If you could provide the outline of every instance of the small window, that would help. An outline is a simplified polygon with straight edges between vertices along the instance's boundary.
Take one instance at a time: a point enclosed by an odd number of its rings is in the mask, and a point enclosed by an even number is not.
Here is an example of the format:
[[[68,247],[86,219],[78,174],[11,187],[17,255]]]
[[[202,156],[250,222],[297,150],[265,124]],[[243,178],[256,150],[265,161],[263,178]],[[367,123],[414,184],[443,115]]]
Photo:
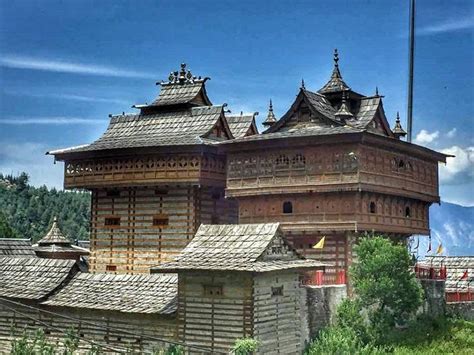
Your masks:
[[[105,225],[108,226],[120,226],[120,217],[106,217],[105,220]]]
[[[116,189],[110,189],[112,190],[107,190],[106,194],[108,198],[109,197],[120,197],[120,190]]]
[[[399,169],[403,169],[405,168],[405,164],[404,160],[400,160],[398,164]]]
[[[169,220],[168,216],[163,214],[161,214],[153,216],[153,226],[161,227],[165,227],[169,225]]]
[[[222,296],[223,294],[223,288],[222,286],[210,285],[204,285],[204,295],[207,296],[211,297]]]
[[[117,270],[117,266],[115,265],[106,265],[106,271],[115,272]]]
[[[292,202],[288,201],[287,201],[283,203],[283,213],[285,214],[289,214],[293,213],[293,209]]]
[[[376,206],[375,202],[371,201],[373,202],[370,202],[369,207],[369,212],[373,214],[377,213],[376,212]]]
[[[406,218],[410,218],[411,216],[411,211],[410,207],[407,206],[405,209],[405,216]]]
[[[283,286],[278,286],[280,287],[273,287],[271,288],[272,296],[273,297],[279,296],[283,296]]]
[[[168,194],[168,191],[165,189],[156,189],[155,191],[155,195],[158,195],[159,196]]]

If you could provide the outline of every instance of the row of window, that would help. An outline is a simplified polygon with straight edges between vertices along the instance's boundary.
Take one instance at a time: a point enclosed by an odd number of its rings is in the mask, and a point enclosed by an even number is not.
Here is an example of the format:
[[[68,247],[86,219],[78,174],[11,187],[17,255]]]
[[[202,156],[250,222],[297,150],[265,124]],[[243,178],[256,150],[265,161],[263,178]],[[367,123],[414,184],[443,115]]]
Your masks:
[[[161,215],[157,215],[153,216],[152,223],[153,226],[161,227],[165,227],[169,225],[169,219],[167,215],[159,214]],[[121,218],[117,216],[113,216],[115,217],[106,217],[105,220],[104,225],[107,226],[113,227],[118,226],[120,226],[120,222]]]
[[[293,207],[292,202],[288,201],[284,201],[282,207],[282,213],[285,214],[289,214],[293,213]],[[372,214],[376,214],[377,212],[377,208],[376,203],[372,201],[371,203],[370,201],[368,208],[370,213]],[[410,207],[406,205],[405,210],[404,217],[408,218],[412,217],[412,212]]]

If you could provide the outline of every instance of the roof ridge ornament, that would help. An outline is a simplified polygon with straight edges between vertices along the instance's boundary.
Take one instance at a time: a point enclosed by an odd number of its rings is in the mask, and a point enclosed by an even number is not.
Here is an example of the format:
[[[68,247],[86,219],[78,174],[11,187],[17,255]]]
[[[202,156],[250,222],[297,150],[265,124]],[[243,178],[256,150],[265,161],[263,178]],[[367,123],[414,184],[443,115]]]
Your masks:
[[[301,84],[301,89],[306,90],[305,85],[304,77],[303,79],[302,77]]]
[[[193,75],[189,69],[186,69],[187,65],[186,63],[181,63],[179,71],[170,72],[168,79],[168,82],[163,81],[156,83],[163,86],[177,84],[189,84],[202,83],[211,78],[207,77],[203,78],[201,76],[197,77]]]
[[[395,123],[395,125],[392,131],[397,139],[399,139],[402,137],[406,136],[406,131],[402,128],[400,120],[399,112],[397,110],[397,115]]]
[[[334,68],[333,70],[332,77],[342,78],[339,68],[339,63],[338,65],[339,60],[339,56],[337,48],[335,48],[334,51],[333,59],[334,61]]]
[[[342,94],[342,102],[340,107],[336,113],[335,112],[335,117],[340,119],[340,120],[343,124],[348,119],[350,119],[354,117],[354,116],[349,109],[348,105],[346,101],[349,95],[345,92],[348,90],[344,90]]]
[[[269,102],[269,107],[267,117],[265,121],[262,124],[269,127],[276,123],[276,121],[277,121],[273,111],[273,106],[271,98]]]

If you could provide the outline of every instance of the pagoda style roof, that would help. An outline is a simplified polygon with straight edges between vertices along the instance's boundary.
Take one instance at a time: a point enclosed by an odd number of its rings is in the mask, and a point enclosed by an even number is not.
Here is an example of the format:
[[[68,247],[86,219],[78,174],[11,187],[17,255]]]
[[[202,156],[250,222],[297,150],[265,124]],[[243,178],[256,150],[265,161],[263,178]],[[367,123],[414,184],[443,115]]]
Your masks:
[[[195,236],[185,249],[172,262],[164,263],[152,268],[152,272],[176,272],[190,270],[235,271],[262,272],[291,269],[308,269],[323,268],[324,264],[314,260],[306,260],[290,247],[284,238],[278,223],[262,224],[218,225],[201,225]]]
[[[341,92],[348,90],[350,90],[350,88],[344,81],[342,77],[341,73],[339,69],[339,58],[338,53],[336,48],[334,54],[334,68],[330,79],[318,92],[322,94],[325,94]]]
[[[231,132],[234,138],[240,138],[248,135],[259,134],[256,126],[255,119],[256,113],[251,114],[229,115],[225,116]]]
[[[32,247],[30,239],[5,238],[0,238],[0,256],[23,257],[37,257]]]
[[[47,296],[57,289],[66,279],[77,272],[75,261],[71,260],[46,259],[38,258],[26,258],[0,257],[0,297],[38,300]]]
[[[136,105],[133,107],[142,109],[175,105],[180,105],[187,104],[199,106],[211,106],[212,104],[206,93],[205,87],[205,83],[209,78],[203,78],[194,76],[190,71],[186,69],[186,64],[182,62],[180,71],[171,72],[167,82],[156,83],[162,86],[158,97],[149,105]]]
[[[39,240],[37,244],[33,245],[33,250],[40,256],[47,254],[68,253],[72,253],[80,255],[89,255],[89,250],[72,244],[71,240],[64,236],[61,230],[58,225],[56,216],[54,217],[52,226],[48,232],[43,238]]]
[[[48,232],[43,238],[38,241],[38,245],[42,246],[53,245],[51,244],[63,245],[67,246],[71,245],[71,241],[63,235],[63,234],[58,225],[56,216],[54,217],[52,226]]]
[[[223,106],[200,106],[177,111],[161,112],[147,115],[137,114],[128,114],[113,116],[105,133],[97,140],[89,145],[52,151],[48,154],[58,155],[62,154],[92,151],[101,151],[115,149],[150,147],[163,146],[192,145],[211,144],[233,137],[224,116]],[[221,121],[224,129],[224,136],[220,138],[209,136],[213,129]]]
[[[52,297],[42,304],[51,306],[68,307],[121,312],[128,313],[141,313],[170,314],[175,312],[177,308],[177,298],[178,280],[177,275],[168,274],[164,275],[157,274],[149,275],[128,275],[100,274],[78,273],[69,283]]]

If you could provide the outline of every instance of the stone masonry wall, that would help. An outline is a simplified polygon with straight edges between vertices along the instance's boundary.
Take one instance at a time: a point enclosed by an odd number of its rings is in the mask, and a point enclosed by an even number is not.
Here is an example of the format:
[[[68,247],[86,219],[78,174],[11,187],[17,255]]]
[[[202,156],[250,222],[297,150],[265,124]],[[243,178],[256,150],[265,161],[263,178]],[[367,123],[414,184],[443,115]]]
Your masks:
[[[337,308],[341,301],[347,297],[347,289],[346,285],[328,285],[326,286],[305,286],[302,290],[302,303],[306,305],[301,308],[302,316],[302,336],[305,342],[309,341],[317,335],[318,331],[328,325],[333,321]]]

